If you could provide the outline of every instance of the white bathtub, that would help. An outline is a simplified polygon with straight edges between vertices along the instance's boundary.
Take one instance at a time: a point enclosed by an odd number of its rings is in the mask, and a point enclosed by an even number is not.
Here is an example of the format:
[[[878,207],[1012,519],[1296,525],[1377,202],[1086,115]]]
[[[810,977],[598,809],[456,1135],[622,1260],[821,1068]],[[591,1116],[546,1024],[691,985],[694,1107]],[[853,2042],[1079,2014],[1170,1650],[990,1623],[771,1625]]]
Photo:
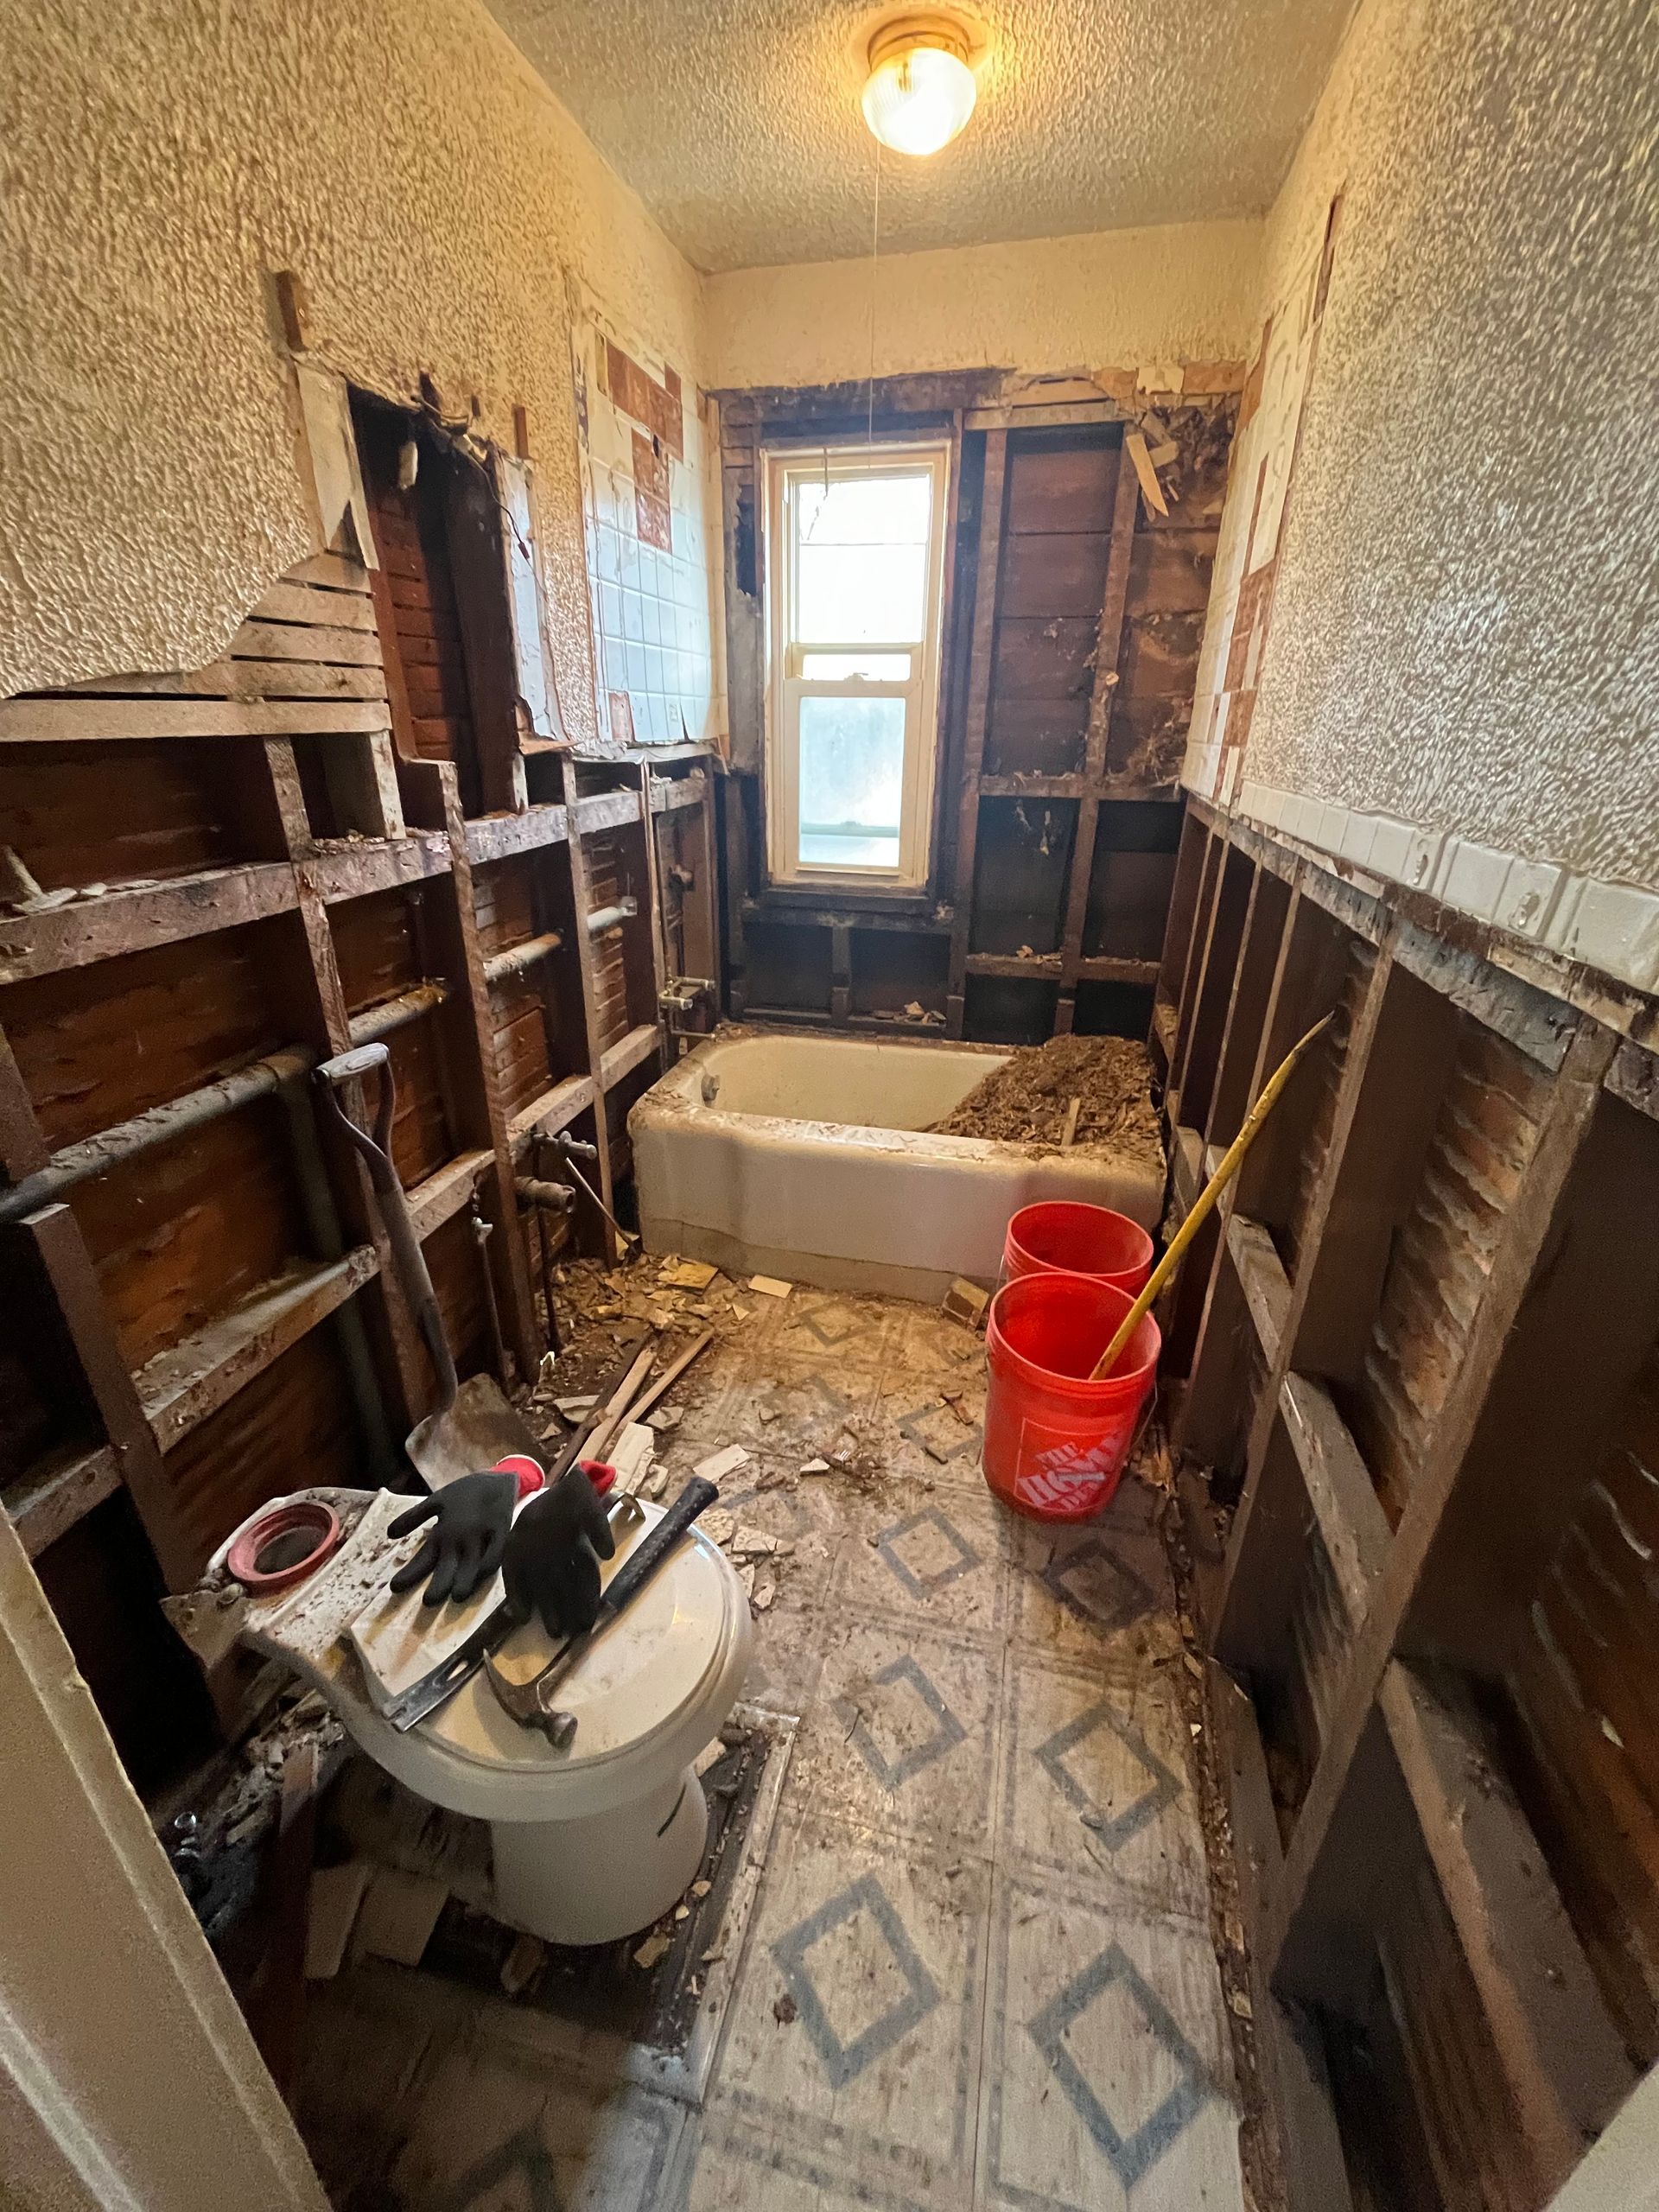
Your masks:
[[[934,1301],[959,1274],[988,1285],[998,1274],[1007,1221],[1020,1206],[1040,1198],[1072,1198],[1111,1207],[1154,1229],[1163,1205],[1162,1176],[1147,1166],[1084,1154],[1029,1154],[1019,1145],[925,1133],[1007,1057],[996,1048],[935,1041],[839,1038],[728,1026],[702,1044],[639,1100],[628,1119],[645,1249],[702,1258],[735,1274],[763,1272],[833,1289],[875,1291]]]

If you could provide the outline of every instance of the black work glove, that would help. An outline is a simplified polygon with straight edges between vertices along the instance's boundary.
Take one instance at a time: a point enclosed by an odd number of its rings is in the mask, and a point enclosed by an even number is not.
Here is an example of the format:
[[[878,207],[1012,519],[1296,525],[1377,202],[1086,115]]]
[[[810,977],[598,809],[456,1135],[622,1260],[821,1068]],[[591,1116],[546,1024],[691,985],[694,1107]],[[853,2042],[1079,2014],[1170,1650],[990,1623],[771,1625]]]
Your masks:
[[[549,1635],[558,1641],[591,1628],[598,1611],[601,1593],[600,1560],[612,1558],[616,1547],[604,1507],[586,1473],[578,1466],[571,1468],[550,1490],[531,1499],[512,1524],[502,1564],[506,1603],[512,1618],[522,1624],[537,1611]]]
[[[417,1503],[388,1525],[388,1537],[402,1537],[430,1519],[435,1524],[419,1551],[391,1580],[390,1591],[401,1594],[430,1576],[423,1602],[434,1608],[449,1598],[464,1602],[493,1574],[501,1563],[518,1493],[515,1473],[493,1470],[466,1475]]]

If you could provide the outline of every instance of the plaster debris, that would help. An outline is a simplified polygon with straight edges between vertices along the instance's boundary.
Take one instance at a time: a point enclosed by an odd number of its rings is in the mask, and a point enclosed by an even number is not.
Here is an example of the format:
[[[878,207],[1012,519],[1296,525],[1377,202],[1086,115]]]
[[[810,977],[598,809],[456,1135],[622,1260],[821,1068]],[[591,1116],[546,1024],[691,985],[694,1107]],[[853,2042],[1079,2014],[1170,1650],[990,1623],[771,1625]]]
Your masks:
[[[748,1463],[750,1456],[745,1446],[734,1444],[697,1462],[692,1471],[694,1475],[718,1484]]]
[[[753,1592],[752,1607],[755,1613],[763,1613],[770,1609],[776,1598],[776,1586],[771,1580],[757,1584]]]
[[[660,1279],[665,1285],[674,1287],[700,1292],[707,1289],[714,1281],[719,1271],[713,1264],[694,1261],[679,1261],[663,1270]]]
[[[671,1948],[671,1938],[666,1934],[653,1931],[633,1952],[634,1964],[645,1972],[653,1971]]]
[[[801,1477],[810,1478],[828,1475],[830,1471],[830,1463],[823,1458],[815,1458],[804,1464],[798,1471]]]
[[[765,1275],[756,1275],[750,1278],[748,1287],[752,1291],[775,1299],[784,1299],[791,1295],[793,1287],[791,1283]]]
[[[737,1531],[735,1516],[721,1508],[711,1507],[702,1515],[697,1524],[713,1542],[723,1548],[729,1543]]]

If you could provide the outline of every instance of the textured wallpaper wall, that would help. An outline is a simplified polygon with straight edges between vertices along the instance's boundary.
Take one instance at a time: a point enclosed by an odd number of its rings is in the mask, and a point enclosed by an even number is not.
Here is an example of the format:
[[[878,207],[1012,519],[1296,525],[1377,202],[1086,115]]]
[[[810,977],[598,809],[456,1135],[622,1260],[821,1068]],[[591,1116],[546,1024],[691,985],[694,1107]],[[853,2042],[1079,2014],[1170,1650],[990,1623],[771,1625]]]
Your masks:
[[[573,733],[591,733],[594,714],[566,270],[577,271],[624,324],[691,378],[696,376],[701,283],[474,0],[239,0],[234,8],[155,0],[41,0],[23,37],[15,10],[0,83],[0,143],[7,149],[0,231],[8,303],[0,334],[0,694],[122,671],[206,664],[274,576],[309,550],[282,357],[267,323],[261,270],[291,267],[309,289],[313,345],[353,380],[395,396],[410,394],[423,369],[455,404],[478,394],[486,432],[510,444],[513,404],[530,409],[561,700]]]
[[[1340,187],[1343,212],[1316,367],[1306,402],[1243,777],[1267,786],[1359,808],[1594,877],[1659,887],[1659,426],[1653,374],[1659,327],[1659,82],[1647,0],[1364,0],[1268,226],[1265,303],[1275,302]]]

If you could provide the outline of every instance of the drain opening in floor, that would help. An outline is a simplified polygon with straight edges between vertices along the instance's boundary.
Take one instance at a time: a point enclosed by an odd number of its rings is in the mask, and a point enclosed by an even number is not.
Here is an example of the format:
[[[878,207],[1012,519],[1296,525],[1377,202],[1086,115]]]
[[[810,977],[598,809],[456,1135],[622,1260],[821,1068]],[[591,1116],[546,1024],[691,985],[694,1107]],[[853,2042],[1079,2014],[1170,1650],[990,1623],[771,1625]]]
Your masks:
[[[787,1748],[787,1738],[760,1724],[732,1724],[722,1733],[722,1754],[702,1776],[709,1813],[709,1840],[698,1874],[683,1900],[683,1920],[671,1911],[658,1923],[613,1944],[588,1947],[544,1946],[541,1961],[511,2000],[677,2058],[687,2050],[709,1971],[726,1953],[721,1933],[732,1890],[743,1865],[747,1834],[770,1759]],[[520,1939],[518,1933],[456,1897],[450,1897],[426,1947],[419,1970],[502,1999],[504,1969]],[[655,1932],[666,1939],[666,1948],[653,1965],[641,1968],[635,1958]]]

